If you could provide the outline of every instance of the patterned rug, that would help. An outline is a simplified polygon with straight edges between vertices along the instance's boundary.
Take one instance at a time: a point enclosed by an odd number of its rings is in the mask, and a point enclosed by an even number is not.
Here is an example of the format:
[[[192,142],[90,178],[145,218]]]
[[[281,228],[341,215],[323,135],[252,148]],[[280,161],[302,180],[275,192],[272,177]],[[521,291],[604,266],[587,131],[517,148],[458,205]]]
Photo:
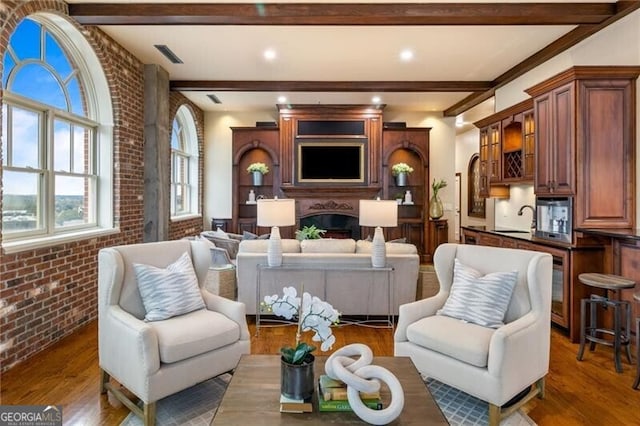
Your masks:
[[[231,378],[227,373],[160,400],[157,404],[156,424],[160,426],[179,426],[183,425],[196,426],[210,425],[225,389]],[[427,385],[451,426],[482,426],[488,424],[487,403],[484,402],[432,379],[427,379]],[[536,424],[527,416],[519,411],[501,422],[501,426],[530,426]],[[120,426],[139,426],[143,424],[140,418],[130,413]]]

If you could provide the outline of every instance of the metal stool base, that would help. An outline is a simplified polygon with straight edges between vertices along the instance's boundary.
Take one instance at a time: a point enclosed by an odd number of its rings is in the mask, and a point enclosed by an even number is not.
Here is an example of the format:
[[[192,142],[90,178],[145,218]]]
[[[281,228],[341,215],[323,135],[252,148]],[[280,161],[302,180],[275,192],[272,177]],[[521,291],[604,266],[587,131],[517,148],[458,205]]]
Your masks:
[[[623,371],[620,357],[621,347],[625,345],[627,360],[631,363],[630,343],[629,334],[631,323],[631,304],[627,301],[614,300],[598,295],[591,295],[590,298],[581,299],[580,329],[580,346],[577,358],[580,362],[583,359],[585,342],[590,341],[590,351],[595,350],[595,345],[600,344],[613,347],[615,367],[618,374]],[[602,306],[606,309],[613,308],[614,325],[612,329],[603,328],[597,326],[597,314],[596,310],[598,306]],[[586,313],[588,307],[590,312],[589,327],[586,326]],[[622,327],[622,317],[623,313],[626,327]],[[605,335],[611,335],[611,339],[604,338]],[[638,377],[634,386],[638,386]]]

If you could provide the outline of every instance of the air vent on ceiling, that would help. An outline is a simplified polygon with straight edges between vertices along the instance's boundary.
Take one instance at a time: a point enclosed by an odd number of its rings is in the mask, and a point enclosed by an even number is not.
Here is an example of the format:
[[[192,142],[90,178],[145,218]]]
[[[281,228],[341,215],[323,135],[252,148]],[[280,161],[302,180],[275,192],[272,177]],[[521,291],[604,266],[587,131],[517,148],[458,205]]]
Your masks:
[[[168,46],[164,45],[154,45],[154,47],[160,51],[168,60],[174,64],[182,64],[183,62]]]
[[[206,95],[210,100],[216,104],[220,104],[222,103],[218,97],[213,94],[210,94]]]

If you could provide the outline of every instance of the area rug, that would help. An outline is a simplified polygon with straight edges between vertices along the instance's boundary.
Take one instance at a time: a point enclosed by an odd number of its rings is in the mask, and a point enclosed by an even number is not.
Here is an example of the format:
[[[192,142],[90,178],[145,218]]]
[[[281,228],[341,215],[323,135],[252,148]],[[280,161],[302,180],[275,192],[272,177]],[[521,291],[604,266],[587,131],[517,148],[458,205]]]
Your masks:
[[[485,402],[449,386],[434,379],[427,378],[426,383],[436,402],[451,425],[470,426],[481,426],[488,425],[488,403]],[[500,422],[500,426],[530,426],[537,424],[525,414],[519,410]]]
[[[225,374],[204,382],[161,400],[157,402],[156,425],[161,426],[179,426],[183,425],[196,426],[210,425],[214,415],[218,407],[225,389],[231,378],[230,374]],[[427,379],[427,385],[451,426],[483,426],[488,424],[487,403],[432,379]],[[525,414],[519,411],[502,421],[500,426],[530,426],[536,424]],[[120,426],[142,426],[143,422],[140,418],[130,413]]]

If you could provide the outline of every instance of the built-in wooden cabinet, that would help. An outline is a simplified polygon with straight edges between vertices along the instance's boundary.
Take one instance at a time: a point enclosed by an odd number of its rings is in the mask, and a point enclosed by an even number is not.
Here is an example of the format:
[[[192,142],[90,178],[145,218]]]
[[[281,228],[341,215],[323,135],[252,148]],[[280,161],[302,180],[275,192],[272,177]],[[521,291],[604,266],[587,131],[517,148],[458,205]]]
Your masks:
[[[537,96],[530,89],[529,93],[534,97],[534,107],[537,124],[536,129],[536,150],[538,154],[535,167],[534,192],[538,195],[574,195],[575,179],[575,115],[574,102],[575,92],[573,82],[557,87]]]
[[[595,66],[576,66],[527,90],[534,99],[536,127],[536,158],[535,191],[538,196],[574,195],[574,228],[633,228],[635,224],[635,164],[636,80],[640,74],[640,66],[607,67]]]
[[[398,206],[398,228],[393,231],[393,237],[405,239],[416,246],[424,262],[430,261],[433,253],[428,247],[429,235],[429,228],[426,223],[428,219],[428,206],[430,182],[428,157],[429,149],[429,128],[384,128],[382,139],[382,182],[383,186],[382,195],[383,199],[395,199],[399,197],[406,199],[406,192],[410,191],[413,205],[402,204]],[[398,186],[391,173],[392,166],[398,163],[405,163],[411,166],[414,171],[408,177],[408,184],[404,186]]]
[[[408,190],[411,194],[412,203],[404,203],[398,206],[398,226],[384,230],[387,240],[402,238],[416,246],[423,262],[429,262],[433,253],[429,249],[428,205],[430,184],[429,167],[429,128],[383,127],[382,108],[365,105],[301,105],[281,107],[278,128],[234,127],[232,147],[233,163],[233,215],[229,232],[247,231],[258,234],[268,233],[269,229],[256,227],[256,204],[248,203],[251,190],[257,199],[277,197],[296,199],[296,215],[298,227],[284,227],[279,230],[283,238],[293,238],[296,229],[304,224],[318,220],[322,223],[339,223],[329,230],[332,236],[364,238],[374,230],[358,227],[359,200],[378,197],[394,201],[398,195],[406,202]],[[312,146],[323,146],[361,147],[361,173],[353,179],[335,179],[331,177],[305,178],[301,161],[303,147]],[[391,173],[391,166],[401,162],[409,164],[414,170],[408,177],[408,186],[398,186]],[[271,170],[264,177],[263,185],[255,187],[251,175],[245,171],[252,162],[264,162]],[[339,158],[326,164],[337,176],[341,170]],[[331,216],[338,221],[326,221],[326,216]]]
[[[256,199],[261,198],[272,198],[280,195],[279,144],[279,133],[277,128],[239,127],[232,127],[232,134],[233,159],[232,168],[233,191],[232,196],[232,219],[231,232],[237,232],[248,231],[254,233],[269,233],[269,229],[265,228],[257,229],[256,224],[256,204],[248,204],[250,191],[253,191]],[[247,172],[247,167],[254,162],[264,162],[270,170],[264,175],[262,185],[258,186],[254,185],[252,175]],[[291,234],[286,227],[281,230],[282,236]]]
[[[529,99],[475,123],[480,130],[479,156],[480,166],[480,196],[489,197],[508,197],[509,193],[508,185],[512,183],[529,182],[533,180],[535,151],[534,139],[535,135],[535,127],[533,117],[532,101]]]

